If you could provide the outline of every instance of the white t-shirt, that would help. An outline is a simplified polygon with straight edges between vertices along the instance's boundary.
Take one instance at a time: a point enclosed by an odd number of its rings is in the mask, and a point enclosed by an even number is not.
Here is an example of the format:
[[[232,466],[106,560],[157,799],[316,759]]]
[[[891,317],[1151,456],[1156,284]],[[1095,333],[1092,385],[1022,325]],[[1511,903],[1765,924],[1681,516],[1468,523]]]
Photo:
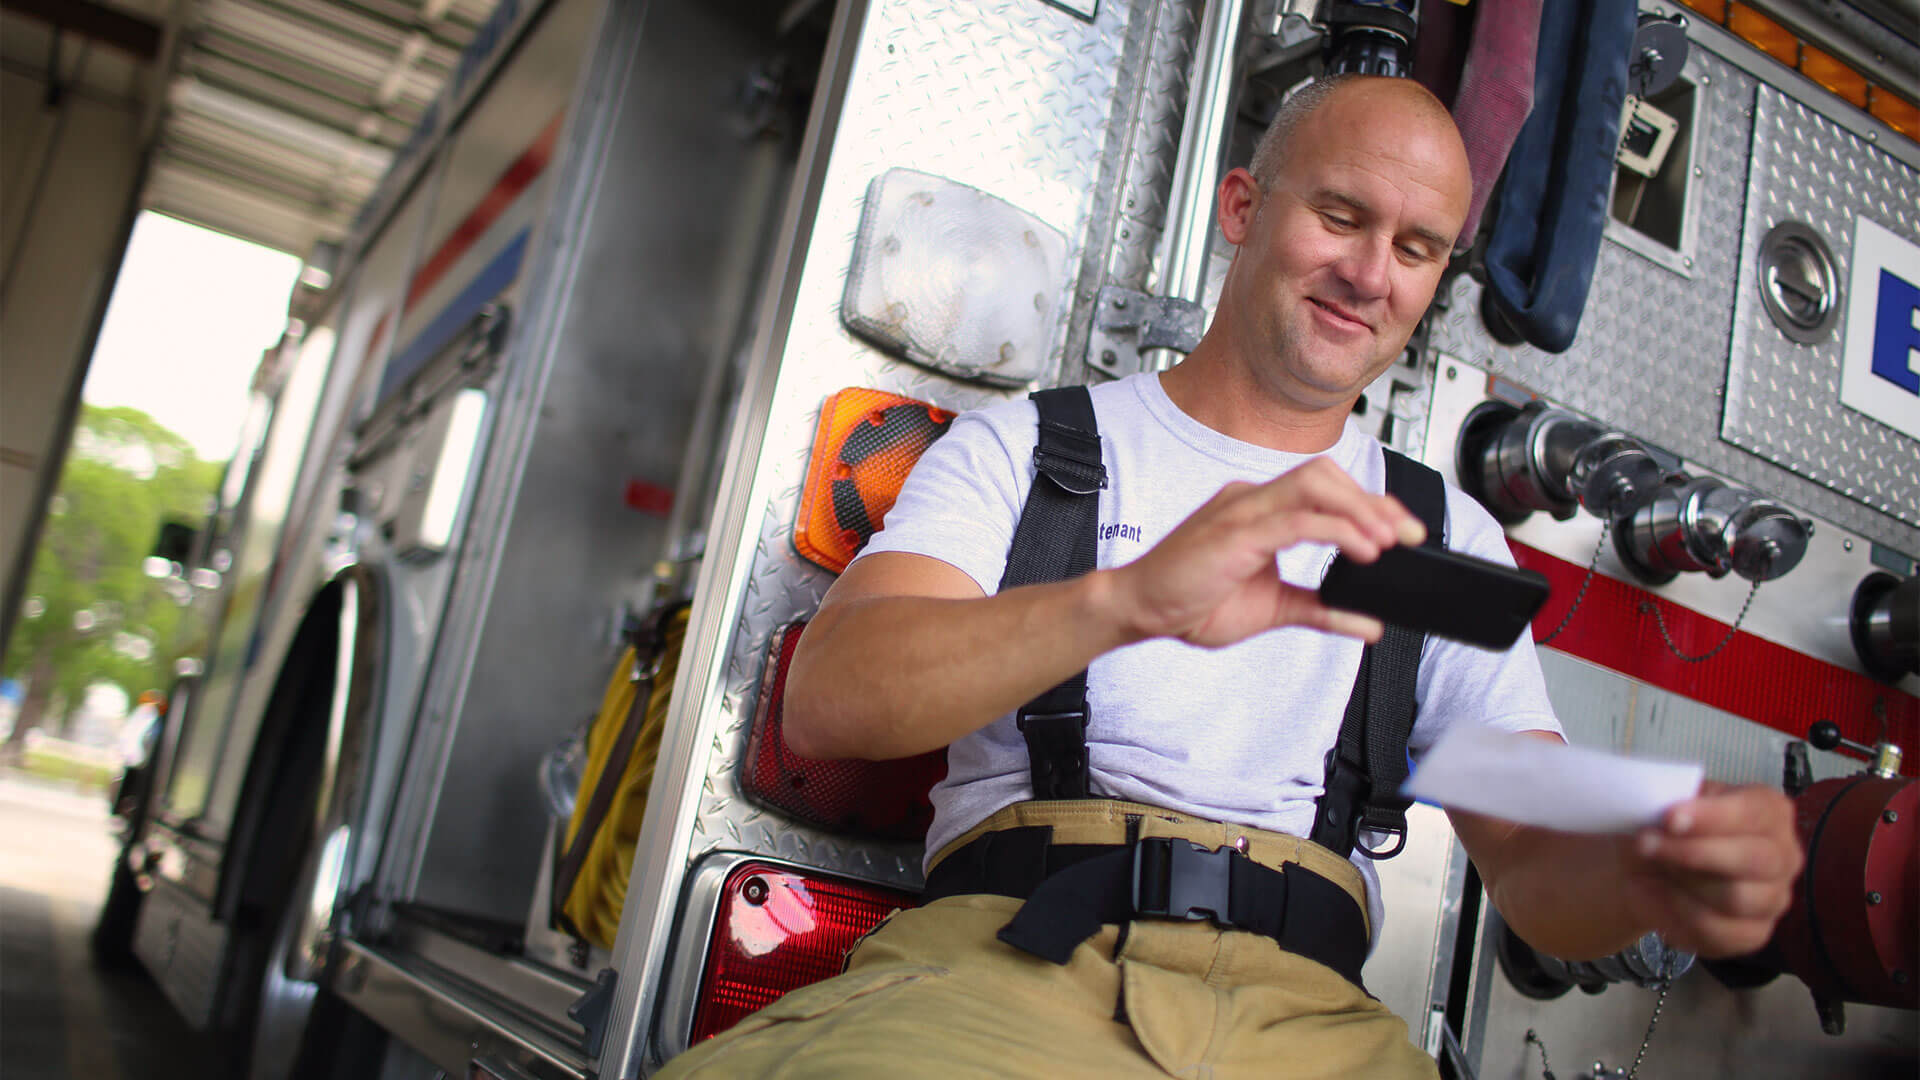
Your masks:
[[[1335,742],[1360,661],[1361,641],[1301,628],[1284,628],[1215,651],[1164,638],[1117,649],[1094,660],[1088,672],[1090,792],[1298,836],[1308,836],[1324,780],[1324,754]],[[1117,566],[1141,556],[1229,481],[1264,482],[1317,456],[1278,451],[1233,440],[1189,417],[1166,396],[1154,372],[1091,388],[1109,484],[1099,495],[1097,566]],[[1038,410],[1021,398],[962,415],[923,455],[863,556],[894,550],[936,558],[969,574],[988,595],[995,594],[1031,483]],[[1515,647],[1496,653],[1432,637],[1427,638],[1417,684],[1418,713],[1409,748],[1415,758],[1454,722],[1482,723],[1506,730],[1561,730],[1550,708],[1532,641],[1526,634]],[[929,855],[1007,804],[1031,798],[1028,752],[1011,713],[950,745],[947,777],[933,788],[934,819],[926,840]],[[1448,547],[1513,565],[1500,526],[1471,497],[1447,487]],[[1327,455],[1368,491],[1384,492],[1385,461],[1379,443],[1350,424]],[[1336,552],[1328,545],[1302,544],[1279,554],[1282,579],[1303,587],[1317,587]],[[1368,883],[1373,927],[1382,925],[1378,881],[1369,859],[1354,856]]]

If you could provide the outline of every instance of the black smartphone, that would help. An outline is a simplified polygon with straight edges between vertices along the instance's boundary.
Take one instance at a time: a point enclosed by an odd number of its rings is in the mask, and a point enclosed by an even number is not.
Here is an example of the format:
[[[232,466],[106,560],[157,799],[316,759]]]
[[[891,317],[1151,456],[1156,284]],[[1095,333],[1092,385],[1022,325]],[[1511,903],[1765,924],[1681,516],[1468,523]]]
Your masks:
[[[1550,589],[1547,579],[1536,571],[1514,568],[1437,547],[1394,546],[1369,565],[1340,556],[1333,562],[1318,593],[1327,606],[1369,614],[1388,623],[1490,649],[1505,649],[1514,643],[1546,600]]]

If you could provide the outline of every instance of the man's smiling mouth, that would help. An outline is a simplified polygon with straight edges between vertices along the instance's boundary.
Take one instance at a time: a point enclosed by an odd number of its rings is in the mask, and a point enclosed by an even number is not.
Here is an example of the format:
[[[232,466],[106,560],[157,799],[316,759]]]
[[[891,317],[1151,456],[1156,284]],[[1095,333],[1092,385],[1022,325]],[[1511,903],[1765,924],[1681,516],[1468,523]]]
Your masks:
[[[1339,322],[1371,331],[1373,327],[1363,320],[1335,305],[1309,296],[1309,301]]]

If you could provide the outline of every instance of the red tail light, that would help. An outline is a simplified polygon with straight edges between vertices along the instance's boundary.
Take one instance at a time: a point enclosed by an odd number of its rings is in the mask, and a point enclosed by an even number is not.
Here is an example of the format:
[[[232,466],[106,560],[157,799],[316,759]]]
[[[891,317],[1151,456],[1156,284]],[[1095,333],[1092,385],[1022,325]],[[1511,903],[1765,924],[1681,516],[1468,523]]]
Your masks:
[[[741,776],[742,789],[749,799],[799,820],[841,833],[895,840],[921,840],[925,835],[933,814],[928,790],[946,774],[945,750],[938,750],[904,759],[884,761],[808,759],[793,753],[784,739],[783,698],[788,668],[805,623],[793,622],[776,633],[768,656]]]
[[[917,904],[912,894],[815,874],[805,874],[764,863],[747,862],[734,869],[723,884],[690,1037],[690,1045],[720,1033],[787,992],[840,973],[848,950],[892,911]]]

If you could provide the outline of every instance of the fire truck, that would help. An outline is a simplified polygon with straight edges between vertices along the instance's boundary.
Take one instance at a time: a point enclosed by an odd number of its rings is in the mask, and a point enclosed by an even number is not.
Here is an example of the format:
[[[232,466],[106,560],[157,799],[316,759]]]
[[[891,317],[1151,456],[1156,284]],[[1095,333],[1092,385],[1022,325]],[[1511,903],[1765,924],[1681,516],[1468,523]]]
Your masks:
[[[1475,51],[1520,5],[1294,0],[503,0],[342,247],[327,294],[273,359],[275,406],[186,572],[209,571],[205,651],[174,687],[151,790],[121,861],[99,935],[132,951],[192,1025],[214,1032],[254,1076],[637,1078],[793,987],[836,973],[850,943],[920,890],[926,788],[941,760],[869,763],[796,760],[779,736],[785,657],[834,575],[879,523],[899,475],[953,413],[1028,392],[1165,367],[1198,337],[1231,252],[1212,225],[1212,195],[1289,90],[1322,71],[1450,72],[1464,130],[1473,86],[1517,58]],[[1624,15],[1626,71],[1605,78],[1584,33],[1508,80],[1533,97],[1476,242],[1456,259],[1404,356],[1369,388],[1350,421],[1464,486],[1506,523],[1516,559],[1554,584],[1533,629],[1558,715],[1578,745],[1702,763],[1713,780],[1782,784],[1799,799],[1809,867],[1775,942],[1755,957],[1699,962],[1652,937],[1619,956],[1580,963],[1541,954],[1504,928],[1439,809],[1415,805],[1407,850],[1379,864],[1388,915],[1364,978],[1449,1076],[1581,1075],[1912,1076],[1916,1060],[1916,784],[1901,751],[1920,741],[1915,555],[1920,555],[1920,120],[1920,35],[1907,0],[1646,0]]]

